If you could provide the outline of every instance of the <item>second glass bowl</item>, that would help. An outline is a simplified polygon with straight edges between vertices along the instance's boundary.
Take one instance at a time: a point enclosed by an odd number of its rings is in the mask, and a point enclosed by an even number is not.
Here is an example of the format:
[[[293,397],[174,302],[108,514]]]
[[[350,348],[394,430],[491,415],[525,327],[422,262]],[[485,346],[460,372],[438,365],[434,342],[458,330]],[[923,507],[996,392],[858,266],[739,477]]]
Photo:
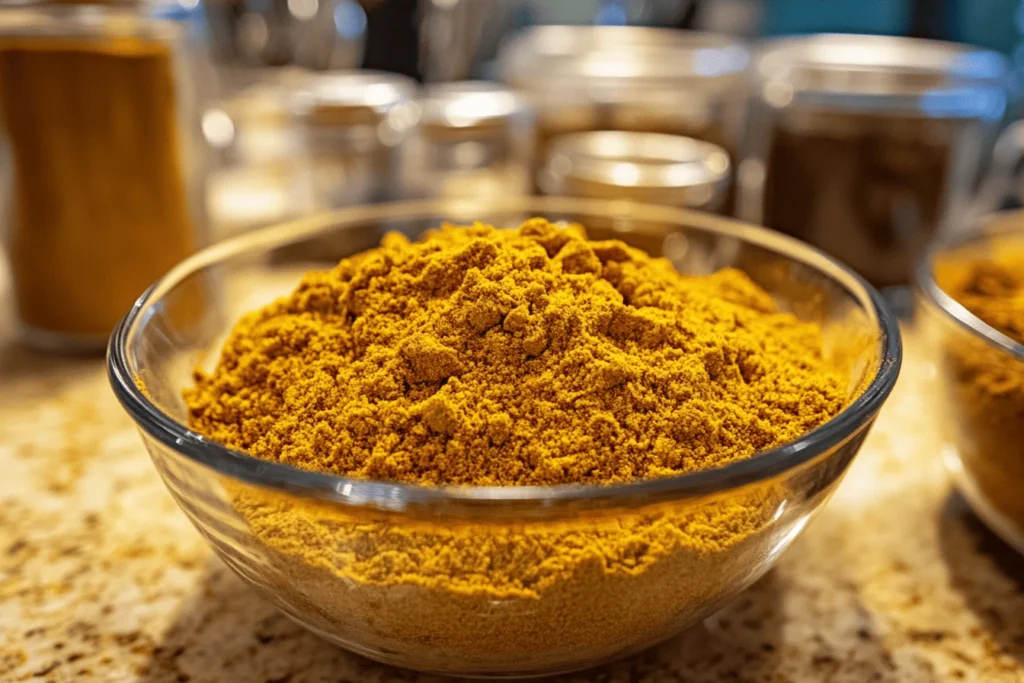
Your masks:
[[[946,292],[943,271],[952,272],[1007,248],[1024,254],[1024,212],[1008,212],[987,217],[983,229],[937,243],[918,264],[916,278],[921,322],[937,364],[942,424],[951,429],[951,449],[945,461],[959,490],[986,524],[1008,543],[1024,554],[1024,375],[1024,346],[987,324]]]
[[[534,198],[504,202],[443,201],[360,207],[254,232],[214,246],[182,263],[138,300],[111,340],[108,369],[116,394],[138,426],[155,465],[176,500],[221,557],[256,590],[302,624],[333,643],[382,662],[439,673],[475,676],[543,675],[589,667],[653,645],[708,616],[764,574],[830,496],[858,450],[897,377],[902,352],[897,324],[877,293],[852,272],[808,246],[764,229],[685,210],[601,201]],[[682,273],[710,273],[728,265],[741,268],[776,298],[782,308],[823,326],[827,355],[849,378],[850,404],[840,415],[800,439],[737,464],[684,476],[610,486],[428,488],[384,482],[351,480],[259,460],[209,441],[189,429],[182,397],[194,367],[215,361],[225,334],[240,315],[292,290],[301,272],[373,246],[388,229],[414,236],[445,221],[481,221],[510,228],[531,215],[592,225],[592,238],[615,237],[671,259]],[[336,245],[339,253],[322,253],[322,263],[299,260],[312,242]]]

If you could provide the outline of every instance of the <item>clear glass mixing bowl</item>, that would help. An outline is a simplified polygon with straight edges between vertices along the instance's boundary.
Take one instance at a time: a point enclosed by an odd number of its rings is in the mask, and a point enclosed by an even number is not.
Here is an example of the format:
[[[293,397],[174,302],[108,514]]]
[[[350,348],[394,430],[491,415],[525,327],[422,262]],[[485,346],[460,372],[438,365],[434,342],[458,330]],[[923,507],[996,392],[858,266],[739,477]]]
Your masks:
[[[428,671],[471,676],[541,675],[584,668],[648,647],[707,617],[763,575],[827,500],[857,452],[898,375],[902,350],[897,323],[878,294],[854,273],[809,246],[765,229],[686,210],[603,201],[534,198],[508,201],[436,201],[353,208],[249,233],[206,249],[179,265],[140,298],[110,340],[109,371],[114,391],[139,428],[152,459],[175,499],[223,560],[260,593],[300,623],[333,643],[382,662]],[[445,220],[511,226],[530,216],[582,222],[598,238],[613,236],[669,258],[684,273],[707,273],[728,265],[740,267],[776,297],[781,307],[824,327],[827,358],[848,375],[851,401],[841,414],[802,438],[742,462],[685,476],[610,486],[429,488],[385,482],[349,480],[263,461],[229,450],[189,430],[182,395],[196,366],[213,364],[230,325],[243,313],[290,291],[302,272],[374,245],[388,229],[415,235]]]

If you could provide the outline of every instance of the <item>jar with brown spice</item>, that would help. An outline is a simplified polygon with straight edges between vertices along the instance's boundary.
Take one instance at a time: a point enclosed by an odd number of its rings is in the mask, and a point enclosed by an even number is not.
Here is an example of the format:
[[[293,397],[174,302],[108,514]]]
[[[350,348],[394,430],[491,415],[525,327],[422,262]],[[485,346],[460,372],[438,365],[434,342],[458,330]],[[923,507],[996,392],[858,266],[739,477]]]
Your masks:
[[[887,37],[826,35],[767,42],[759,51],[742,157],[737,176],[740,194],[738,208],[740,217],[796,236],[842,259],[879,287],[908,283],[914,260],[933,235],[961,222],[980,162],[1006,106],[1005,60],[994,52],[939,42]]]
[[[148,17],[144,5],[134,3],[57,5],[48,3],[31,3],[0,9],[0,114],[4,123],[4,154],[10,167],[10,199],[3,212],[16,312],[26,340],[37,345],[63,349],[99,349],[132,303],[154,280],[195,249],[203,236],[203,150],[181,35],[177,24]]]

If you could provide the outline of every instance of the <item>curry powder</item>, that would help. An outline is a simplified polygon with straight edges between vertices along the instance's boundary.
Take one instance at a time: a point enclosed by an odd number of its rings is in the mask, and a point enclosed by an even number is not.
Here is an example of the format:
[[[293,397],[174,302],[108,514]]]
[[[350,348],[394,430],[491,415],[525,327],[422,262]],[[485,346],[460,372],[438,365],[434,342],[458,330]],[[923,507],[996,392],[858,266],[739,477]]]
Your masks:
[[[189,203],[185,158],[179,129],[180,101],[171,47],[156,40],[130,38],[6,37],[0,40],[0,115],[12,158],[13,194],[9,209],[9,250],[14,298],[21,322],[33,333],[73,338],[89,346],[104,347],[108,335],[135,300],[157,278],[195,250],[199,236]]]
[[[192,426],[208,437],[261,458],[345,476],[436,485],[546,485],[621,482],[686,473],[728,464],[794,439],[836,415],[846,399],[840,378],[824,369],[819,327],[776,311],[772,299],[738,270],[724,270],[707,277],[683,277],[664,259],[655,259],[618,241],[588,242],[580,228],[563,229],[537,218],[510,232],[482,225],[466,228],[446,227],[415,244],[393,233],[380,248],[343,261],[331,271],[309,273],[292,295],[246,317],[235,328],[212,375],[200,373],[187,397]]]
[[[533,219],[514,230],[445,226],[414,243],[398,233],[385,237],[381,247],[344,260],[331,271],[308,273],[292,294],[238,321],[213,372],[199,372],[185,398],[194,430],[257,457],[348,477],[439,486],[605,484],[663,477],[718,467],[792,440],[836,415],[846,403],[845,380],[823,358],[821,328],[776,310],[772,298],[736,269],[701,277],[682,277],[669,263],[615,241],[588,241],[582,228]],[[437,520],[437,510],[392,512],[315,501],[232,483],[232,504],[258,543],[279,599],[322,634],[348,634],[337,642],[368,655],[410,667],[462,673],[535,673],[596,663],[632,644],[649,645],[704,614],[758,575],[758,561],[777,547],[784,507],[801,505],[775,481],[697,500],[508,521],[458,514]]]
[[[1024,534],[1024,499],[1021,495],[1024,477],[1024,362],[1012,359],[1008,352],[966,332],[945,337],[942,353],[955,413],[950,421],[957,429],[957,444],[961,460],[972,481],[989,504],[1016,527],[1018,534]],[[1018,343],[1024,343],[1024,250],[1012,243],[994,239],[987,247],[988,254],[953,254],[936,265],[936,280],[943,290],[981,320]]]

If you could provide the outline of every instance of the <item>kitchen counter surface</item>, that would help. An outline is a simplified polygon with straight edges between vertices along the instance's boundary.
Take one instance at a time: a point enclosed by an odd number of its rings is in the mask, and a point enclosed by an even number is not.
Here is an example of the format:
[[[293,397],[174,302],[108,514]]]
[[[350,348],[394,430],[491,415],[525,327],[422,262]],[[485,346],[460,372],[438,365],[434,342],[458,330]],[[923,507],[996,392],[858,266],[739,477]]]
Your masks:
[[[29,351],[0,338],[0,680],[273,683],[437,680],[372,663],[322,643],[258,598],[217,560],[165,491],[132,425],[109,390],[103,360],[58,358]],[[576,676],[574,680],[631,681],[849,681],[1024,681],[1024,561],[983,528],[951,489],[941,461],[942,446],[927,402],[930,367],[917,356],[911,331],[904,374],[859,457],[833,500],[766,578],[722,612],[686,634],[635,658]],[[0,316],[0,330],[11,330],[6,317]]]

